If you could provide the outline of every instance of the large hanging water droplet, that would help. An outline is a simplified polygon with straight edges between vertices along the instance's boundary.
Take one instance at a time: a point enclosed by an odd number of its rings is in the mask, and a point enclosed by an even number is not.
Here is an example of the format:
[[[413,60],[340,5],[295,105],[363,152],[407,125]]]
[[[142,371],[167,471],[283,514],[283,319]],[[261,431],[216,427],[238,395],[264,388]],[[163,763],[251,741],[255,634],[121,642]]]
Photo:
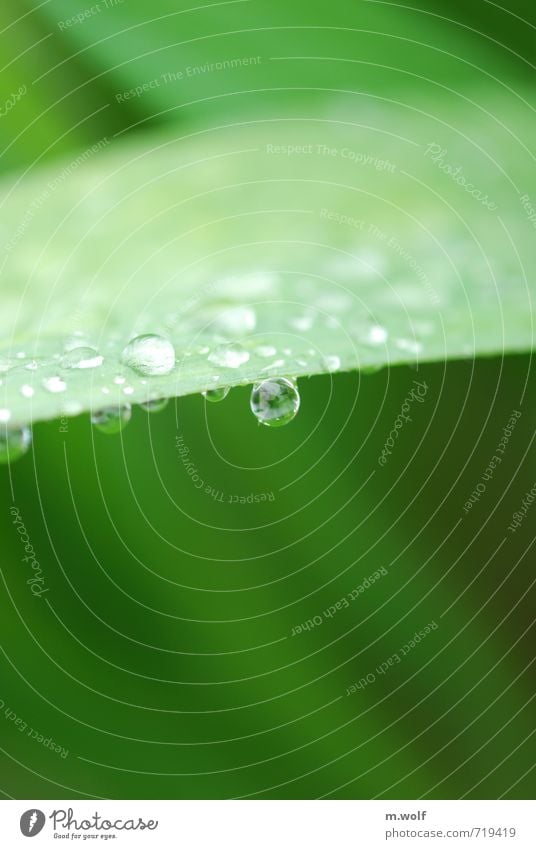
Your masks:
[[[170,399],[164,398],[149,400],[140,404],[140,407],[147,412],[152,413],[158,413],[163,411],[168,405]]]
[[[68,351],[63,357],[61,361],[62,367],[66,369],[93,369],[103,364],[103,357],[95,349],[88,347],[77,347]]]
[[[231,387],[219,387],[209,390],[205,391],[202,393],[206,400],[210,402],[215,403],[222,401],[228,396]]]
[[[175,352],[174,347],[169,340],[155,334],[146,334],[132,339],[122,352],[122,362],[126,365],[140,374],[150,376],[167,375],[172,371],[175,365]]]
[[[227,344],[218,346],[208,357],[209,361],[218,366],[228,368],[237,368],[249,361],[250,355],[239,343]]]
[[[284,426],[294,419],[300,407],[300,397],[297,387],[291,380],[284,378],[271,378],[254,385],[251,396],[250,406],[253,413],[261,424],[272,427]]]
[[[31,431],[29,427],[15,428],[7,428],[5,425],[0,427],[0,463],[7,463],[15,461],[24,455],[28,450],[31,444],[32,436]]]
[[[103,433],[113,435],[122,431],[131,419],[132,413],[131,405],[127,404],[121,406],[109,407],[104,408],[91,415],[91,421],[95,428]]]

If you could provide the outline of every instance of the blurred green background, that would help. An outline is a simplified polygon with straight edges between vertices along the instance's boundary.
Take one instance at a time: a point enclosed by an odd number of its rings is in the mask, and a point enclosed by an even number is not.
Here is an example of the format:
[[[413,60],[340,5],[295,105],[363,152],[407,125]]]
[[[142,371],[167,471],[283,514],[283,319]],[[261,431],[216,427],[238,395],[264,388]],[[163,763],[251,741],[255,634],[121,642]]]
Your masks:
[[[33,452],[11,468],[0,467],[2,561],[0,651],[0,788],[5,798],[317,798],[531,798],[534,786],[534,638],[533,543],[534,515],[530,513],[515,534],[507,529],[536,478],[534,448],[534,369],[529,355],[301,380],[302,410],[293,425],[277,431],[259,428],[248,410],[248,388],[234,390],[221,405],[207,405],[201,397],[182,398],[156,416],[137,410],[129,428],[117,439],[94,433],[85,417],[35,426]],[[23,84],[28,92],[0,123],[2,172],[39,168],[42,161],[71,156],[106,136],[153,132],[162,122],[185,128],[298,109],[321,115],[350,90],[420,104],[437,95],[437,85],[467,93],[495,79],[530,90],[535,55],[533,3],[513,3],[506,11],[488,2],[422,4],[422,11],[384,3],[229,3],[192,11],[168,0],[126,0],[70,26],[58,26],[92,5],[55,0],[42,4],[5,0],[0,11],[0,37],[3,51],[0,104]],[[356,58],[359,64],[311,59],[265,62],[223,74],[195,74],[179,87],[167,83],[120,103],[116,95],[165,73],[245,55]],[[428,384],[427,396],[403,430],[385,469],[376,461],[414,379]],[[35,599],[27,587],[28,567],[9,510],[16,503],[43,571],[47,593]],[[481,479],[514,409],[522,412],[500,465],[479,501],[467,515],[463,506]],[[292,637],[293,628],[322,613],[380,568],[388,572],[349,605],[311,630]],[[439,626],[383,676],[375,671],[431,621]],[[194,486],[177,450],[178,437],[213,496]],[[346,689],[369,674],[376,680],[349,696]],[[69,753],[64,757],[50,748],[49,739]]]

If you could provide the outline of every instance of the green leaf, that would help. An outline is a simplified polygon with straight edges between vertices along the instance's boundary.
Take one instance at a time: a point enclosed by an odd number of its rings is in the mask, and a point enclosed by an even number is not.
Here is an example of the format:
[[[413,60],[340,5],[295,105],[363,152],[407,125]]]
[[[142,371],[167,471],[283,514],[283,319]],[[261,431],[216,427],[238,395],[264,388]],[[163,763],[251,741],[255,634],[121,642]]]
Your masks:
[[[531,131],[528,108],[495,96],[491,103],[477,90],[471,103],[454,108],[449,99],[435,104],[434,113],[386,99],[351,112],[348,102],[313,120],[306,113],[204,129],[185,135],[148,135],[136,142],[105,139],[76,159],[5,185],[1,197],[2,252],[0,329],[3,340],[1,402],[4,420],[22,423],[158,397],[176,396],[256,381],[271,375],[299,377],[321,373],[528,350],[533,344],[531,295],[534,290],[534,228],[528,198],[536,196],[524,177],[533,158],[523,140]],[[176,350],[176,366],[169,375],[141,376],[122,362],[122,351],[132,337],[150,332],[169,338]],[[95,368],[65,369],[60,358],[75,346],[92,346],[105,361]],[[243,353],[227,365],[220,346],[239,346]]]

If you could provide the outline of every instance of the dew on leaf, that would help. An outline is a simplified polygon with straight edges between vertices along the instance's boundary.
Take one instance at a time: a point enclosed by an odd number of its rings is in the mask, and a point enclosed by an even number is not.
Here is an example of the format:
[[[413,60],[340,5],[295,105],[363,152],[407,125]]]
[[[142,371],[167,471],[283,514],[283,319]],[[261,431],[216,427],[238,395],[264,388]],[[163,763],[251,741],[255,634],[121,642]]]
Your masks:
[[[61,364],[64,369],[92,369],[101,366],[104,358],[95,349],[88,347],[75,347],[68,351],[62,358]]]
[[[272,357],[276,355],[277,350],[274,346],[268,345],[261,345],[256,348],[255,352],[259,357],[266,358]]]
[[[341,361],[339,357],[335,355],[328,355],[323,358],[323,362],[325,367],[329,372],[333,372],[338,371],[341,367]]]
[[[253,386],[250,403],[251,409],[258,421],[265,426],[274,427],[284,426],[294,419],[300,407],[300,397],[296,384],[286,378],[269,378]]]
[[[257,320],[255,310],[250,307],[243,306],[241,307],[236,307],[224,310],[218,314],[215,323],[220,330],[224,333],[221,335],[238,336],[243,336],[254,331],[256,326]]]
[[[9,428],[5,426],[0,428],[0,463],[8,463],[18,459],[24,455],[28,450],[31,444],[32,435],[29,427],[15,428]]]
[[[167,375],[172,371],[175,365],[175,350],[171,342],[163,337],[153,334],[146,334],[133,338],[124,349],[122,353],[122,362],[139,374],[150,376]]]
[[[58,376],[53,376],[44,379],[42,383],[43,387],[49,392],[55,394],[64,392],[67,388],[67,384],[63,379]]]
[[[396,339],[395,342],[396,346],[401,350],[416,354],[422,352],[423,348],[422,344],[418,340],[404,339]]]
[[[230,368],[238,368],[250,360],[250,355],[240,344],[227,344],[218,346],[207,358],[212,363],[221,367]]]
[[[230,387],[218,387],[218,388],[207,390],[202,393],[206,400],[210,402],[215,403],[222,401],[226,398],[230,391]]]
[[[112,435],[121,432],[131,419],[132,413],[132,408],[128,403],[120,406],[114,406],[103,408],[91,416],[92,423],[96,429],[103,433]]]
[[[169,400],[168,398],[162,398],[158,399],[152,399],[147,401],[140,404],[140,407],[144,410],[149,413],[158,413],[164,410],[168,406]]]
[[[290,319],[289,322],[290,326],[296,330],[301,332],[305,332],[311,329],[313,325],[314,320],[313,316],[306,315],[304,316],[298,316]]]
[[[386,342],[388,337],[387,331],[383,326],[375,325],[370,328],[367,339],[371,344],[382,344]]]

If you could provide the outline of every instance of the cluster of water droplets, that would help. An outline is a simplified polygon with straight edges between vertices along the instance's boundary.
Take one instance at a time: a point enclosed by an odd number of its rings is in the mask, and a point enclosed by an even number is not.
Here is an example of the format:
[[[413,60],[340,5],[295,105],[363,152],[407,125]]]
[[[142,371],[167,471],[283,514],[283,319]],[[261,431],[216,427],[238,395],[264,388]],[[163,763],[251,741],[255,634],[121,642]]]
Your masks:
[[[300,398],[296,382],[286,377],[269,376],[253,386],[250,403],[251,410],[259,423],[269,427],[279,427],[287,424],[298,414]],[[134,337],[122,351],[121,360],[122,364],[143,378],[167,376],[176,368],[176,356],[174,346],[169,340],[156,334],[145,334]],[[103,365],[105,358],[93,347],[78,345],[67,350],[58,360],[58,373],[49,375],[41,381],[42,389],[53,394],[61,394],[67,390],[68,372],[96,369]],[[9,463],[24,455],[30,448],[32,437],[31,427],[10,426],[10,410],[0,410],[0,463]],[[114,401],[91,413],[91,422],[96,430],[107,435],[118,435],[132,419],[132,404]],[[252,354],[238,343],[223,343],[211,350],[209,347],[198,350],[208,355],[207,361],[225,371],[236,369],[248,363]],[[208,403],[222,402],[228,395],[231,387],[223,385],[206,389],[202,394]],[[150,396],[140,407],[148,413],[160,413],[168,404],[169,398]],[[134,392],[124,375],[116,375],[113,382],[127,395]],[[261,345],[255,352],[258,357],[272,358],[277,352],[273,346]],[[73,401],[65,405],[66,412],[73,415],[80,412],[82,406]],[[28,383],[21,386],[21,394],[29,399],[34,396],[35,389]],[[32,360],[24,366],[30,371],[36,371],[39,365]],[[276,360],[267,370],[271,371],[283,364],[285,360]],[[331,363],[326,362],[327,366],[338,367],[331,357]],[[219,382],[219,375],[214,375],[213,382]],[[104,386],[102,391],[109,395],[109,390]]]

